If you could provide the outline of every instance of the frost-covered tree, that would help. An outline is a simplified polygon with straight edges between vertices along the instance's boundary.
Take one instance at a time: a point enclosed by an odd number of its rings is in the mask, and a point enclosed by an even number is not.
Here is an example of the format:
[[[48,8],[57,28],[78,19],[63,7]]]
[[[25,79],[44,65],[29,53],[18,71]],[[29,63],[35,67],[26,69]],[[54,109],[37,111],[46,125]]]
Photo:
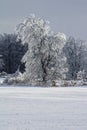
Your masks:
[[[66,66],[65,62],[66,64],[66,59],[63,52],[63,48],[65,43],[65,39],[66,39],[64,34],[58,33],[59,34],[55,34],[52,36],[48,37],[48,41],[45,43],[49,45],[49,53],[47,57],[46,55],[47,60],[44,59],[44,64],[46,60],[47,64],[47,65],[45,66],[47,75],[46,77],[48,82],[49,80],[54,81],[60,79],[64,79],[65,77],[66,68],[65,64]],[[45,56],[46,52],[42,55]],[[43,51],[43,48],[42,49]]]
[[[24,56],[22,60],[22,61],[26,63],[26,70],[24,74],[25,82],[27,82],[32,85],[38,85],[38,83],[49,83],[55,80],[62,79],[64,78],[64,75],[66,71],[66,69],[65,65],[66,59],[63,52],[63,48],[66,40],[66,36],[65,35],[60,33],[58,34],[51,33],[50,28],[48,22],[42,19],[38,18],[35,17],[35,16],[31,16],[28,18],[22,23],[17,26],[17,29],[18,39],[21,39],[23,43],[23,44],[28,43],[28,50],[26,54]]]
[[[68,37],[70,38],[68,39],[64,48],[65,53],[67,58],[68,68],[69,72],[68,70],[68,74],[67,74],[69,79],[75,79],[73,80],[77,79],[77,74],[79,71],[83,71],[83,70],[87,71],[86,67],[87,69],[87,46],[86,42],[85,42],[82,40],[76,40],[76,39],[72,37]]]

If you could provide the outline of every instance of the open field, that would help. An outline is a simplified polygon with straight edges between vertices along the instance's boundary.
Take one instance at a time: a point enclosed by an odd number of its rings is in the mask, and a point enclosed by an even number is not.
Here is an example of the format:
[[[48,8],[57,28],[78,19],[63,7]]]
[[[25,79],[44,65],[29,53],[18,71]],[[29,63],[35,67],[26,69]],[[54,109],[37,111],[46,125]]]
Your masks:
[[[55,88],[27,87],[0,87],[0,130],[87,130],[87,88],[85,87],[67,87],[63,88],[59,87],[60,88]]]

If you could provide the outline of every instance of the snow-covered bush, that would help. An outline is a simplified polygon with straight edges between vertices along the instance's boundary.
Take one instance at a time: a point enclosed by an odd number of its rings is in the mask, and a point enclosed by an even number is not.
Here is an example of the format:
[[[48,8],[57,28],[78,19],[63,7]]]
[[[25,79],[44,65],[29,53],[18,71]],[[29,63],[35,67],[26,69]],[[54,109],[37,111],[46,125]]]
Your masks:
[[[7,77],[7,73],[3,71],[0,73],[0,77]]]
[[[79,71],[77,74],[77,80],[80,80],[87,81],[87,72],[83,70],[84,71]]]
[[[42,19],[38,18],[37,18],[34,16],[30,16],[30,17],[24,20],[24,22],[18,25],[16,31],[17,29],[18,39],[21,39],[23,44],[28,43],[28,50],[26,54],[24,56],[22,60],[22,61],[26,63],[25,66],[26,66],[26,70],[24,74],[23,73],[24,78],[25,79],[23,80],[32,85],[40,85],[47,84],[45,85],[53,84],[51,83],[55,80],[63,79],[65,78],[65,74],[67,70],[65,64],[66,66],[66,59],[63,52],[63,48],[65,44],[66,40],[66,36],[63,34],[59,33],[57,34],[51,33],[50,28],[48,22]]]
[[[17,71],[15,71],[17,72],[13,74],[9,74],[4,81],[4,83],[6,83],[10,85],[13,84],[22,84],[24,81],[23,77],[24,78],[21,72]]]

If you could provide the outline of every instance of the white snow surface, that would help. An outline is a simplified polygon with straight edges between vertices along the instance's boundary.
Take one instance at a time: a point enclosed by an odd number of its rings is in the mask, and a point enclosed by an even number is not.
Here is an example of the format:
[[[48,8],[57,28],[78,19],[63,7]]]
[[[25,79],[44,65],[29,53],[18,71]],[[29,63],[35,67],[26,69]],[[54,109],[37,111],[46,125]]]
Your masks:
[[[29,87],[2,87],[1,85],[0,90],[0,130],[87,130],[87,88],[85,87],[66,87],[53,88]]]

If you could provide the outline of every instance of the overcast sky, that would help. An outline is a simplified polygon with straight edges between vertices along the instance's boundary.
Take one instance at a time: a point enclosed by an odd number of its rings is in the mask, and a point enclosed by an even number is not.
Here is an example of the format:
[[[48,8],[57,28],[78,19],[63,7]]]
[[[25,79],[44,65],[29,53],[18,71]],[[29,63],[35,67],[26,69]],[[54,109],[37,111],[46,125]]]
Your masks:
[[[40,17],[48,20],[49,22],[50,20],[50,25],[53,31],[58,32],[62,32],[69,36],[75,36],[76,38],[80,38],[84,40],[86,39],[87,41],[87,0],[0,0],[0,33],[5,33],[3,32],[9,33],[13,33],[15,26],[22,21],[25,17],[29,16],[29,14],[33,13],[38,17]]]

